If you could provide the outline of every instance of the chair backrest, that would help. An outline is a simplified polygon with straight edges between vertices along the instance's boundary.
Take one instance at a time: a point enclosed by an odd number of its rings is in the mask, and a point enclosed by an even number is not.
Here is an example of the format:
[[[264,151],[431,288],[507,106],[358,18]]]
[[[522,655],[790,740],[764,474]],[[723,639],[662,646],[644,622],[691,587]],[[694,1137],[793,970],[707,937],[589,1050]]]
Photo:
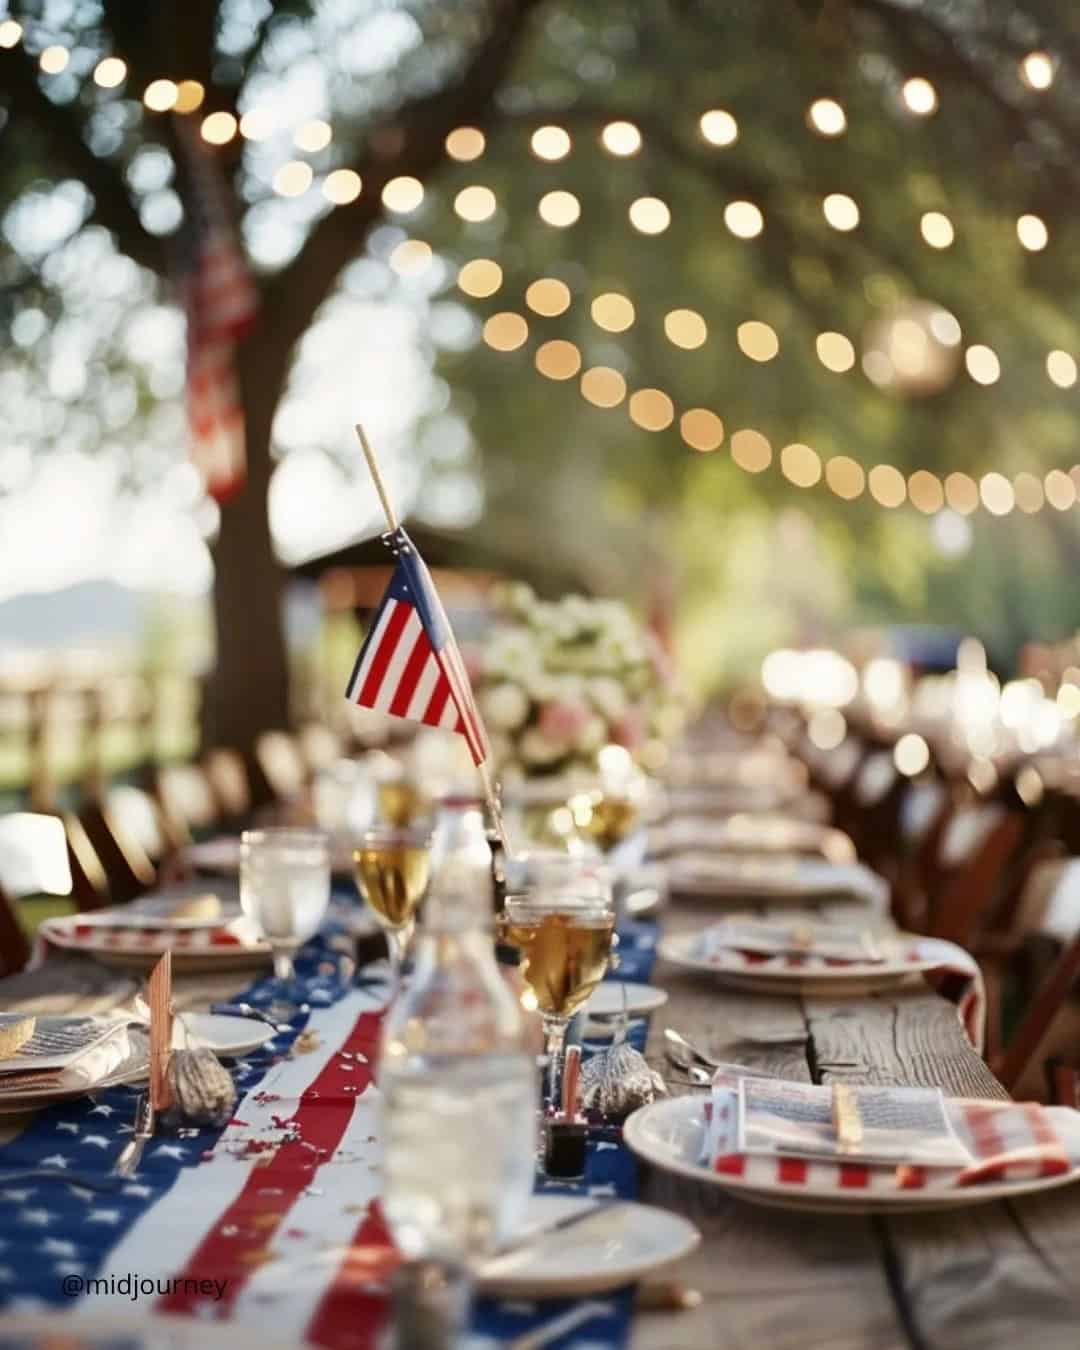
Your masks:
[[[171,835],[177,843],[189,841],[195,832],[211,828],[219,818],[220,810],[213,788],[204,769],[195,763],[166,765],[158,768],[155,775],[156,792]]]
[[[291,801],[301,794],[309,778],[308,768],[297,740],[289,733],[282,731],[268,731],[259,736],[255,745],[255,757],[259,768],[277,799],[281,801]]]
[[[168,851],[169,841],[157,803],[149,794],[131,785],[115,785],[106,792],[103,801],[84,808],[77,817],[104,867],[112,902],[125,903],[153,887],[157,878],[157,867]]]
[[[981,815],[948,838],[953,821],[946,826],[939,854],[942,863],[937,882],[930,895],[928,932],[933,936],[970,946],[975,932],[1009,879],[1008,869],[1021,849],[1026,831],[1024,814],[994,805],[996,809],[975,808]]]
[[[252,809],[252,792],[247,766],[242,755],[238,750],[222,747],[217,747],[206,752],[203,758],[203,767],[218,804],[221,814],[231,821],[237,821],[246,817]]]
[[[12,974],[23,968],[30,955],[29,942],[17,910],[17,902],[26,897],[43,894],[66,896],[72,892],[72,878],[63,823],[55,816],[20,811],[0,817],[0,974]]]

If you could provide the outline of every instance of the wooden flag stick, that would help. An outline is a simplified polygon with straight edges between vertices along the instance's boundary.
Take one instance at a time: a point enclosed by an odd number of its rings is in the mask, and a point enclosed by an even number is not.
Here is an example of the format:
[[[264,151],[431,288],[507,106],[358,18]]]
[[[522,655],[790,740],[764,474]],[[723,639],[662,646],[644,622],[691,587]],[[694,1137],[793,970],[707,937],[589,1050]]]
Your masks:
[[[399,523],[390,501],[379,467],[376,455],[361,424],[357,422],[355,429],[391,533],[396,532],[399,527]],[[512,855],[497,794],[487,762],[482,762],[477,766],[485,800],[495,828],[507,856]]]

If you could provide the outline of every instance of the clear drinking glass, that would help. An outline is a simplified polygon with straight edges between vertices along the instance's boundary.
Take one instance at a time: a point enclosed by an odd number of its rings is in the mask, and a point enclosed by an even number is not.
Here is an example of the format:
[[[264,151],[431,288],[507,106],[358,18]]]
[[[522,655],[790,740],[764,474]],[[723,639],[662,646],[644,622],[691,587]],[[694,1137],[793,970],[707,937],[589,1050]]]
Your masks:
[[[608,967],[613,943],[615,915],[609,893],[575,894],[563,890],[508,897],[503,918],[503,940],[521,951],[520,972],[534,997],[543,1022],[548,1060],[547,1103],[558,1106],[565,1038],[569,1023],[602,979]]]
[[[365,833],[353,851],[354,870],[358,887],[386,936],[392,972],[391,1002],[399,989],[403,964],[415,926],[416,912],[427,888],[430,874],[430,837],[425,831],[389,826],[376,826]]]
[[[296,949],[315,935],[326,913],[330,899],[331,869],[329,838],[322,832],[287,827],[246,831],[241,835],[240,895],[243,911],[256,923],[272,950],[277,993],[270,1014],[286,1020],[295,1014],[305,995],[296,985],[293,955]]]

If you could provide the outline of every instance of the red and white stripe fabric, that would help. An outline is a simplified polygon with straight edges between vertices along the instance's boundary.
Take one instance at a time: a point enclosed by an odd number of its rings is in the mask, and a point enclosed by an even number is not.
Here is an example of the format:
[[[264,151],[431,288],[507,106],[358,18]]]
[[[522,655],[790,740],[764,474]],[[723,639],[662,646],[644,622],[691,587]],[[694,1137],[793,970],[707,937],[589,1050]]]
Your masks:
[[[712,1171],[753,1188],[808,1188],[818,1191],[891,1192],[954,1188],[987,1183],[1062,1175],[1080,1166],[1080,1113],[1070,1108],[1044,1107],[1034,1103],[964,1099],[946,1100],[946,1108],[957,1134],[974,1158],[973,1165],[960,1169],[863,1164],[772,1155],[745,1154],[738,1151],[738,1101],[740,1073],[724,1069],[714,1076],[704,1161]]]
[[[379,993],[356,990],[330,1008],[313,1010],[309,1023],[315,1049],[278,1062],[242,1100],[214,1150],[182,1173],[170,1190],[138,1219],[110,1253],[104,1273],[134,1270],[146,1278],[191,1281],[159,1300],[157,1311],[228,1320],[265,1330],[273,1343],[329,1345],[336,1350],[375,1350],[384,1321],[384,1300],[371,1287],[384,1281],[398,1259],[375,1202],[379,1187],[380,1147],[377,1136],[377,1094],[373,1084],[381,1016]],[[228,1281],[223,1297],[215,1301],[199,1294],[197,1280]],[[110,1301],[110,1295],[85,1295],[81,1304]],[[163,1138],[150,1144],[146,1156],[151,1165],[154,1149],[168,1144]]]
[[[42,922],[37,933],[46,946],[91,952],[171,952],[190,955],[240,949],[254,953],[269,953],[270,947],[255,936],[245,934],[242,924],[183,928],[151,921],[123,925],[95,920],[96,915],[53,916]]]
[[[859,961],[807,953],[767,953],[728,945],[724,940],[725,925],[720,924],[701,933],[700,954],[710,965],[739,974],[771,971],[819,973],[842,970],[853,975],[864,973],[868,976],[907,969],[913,974],[922,974],[938,992],[956,1005],[959,1019],[972,1045],[981,1055],[984,1041],[986,1002],[982,976],[976,960],[964,948],[939,939],[911,936],[899,952],[890,951],[884,960]]]
[[[257,295],[230,216],[227,185],[214,154],[182,119],[177,119],[177,137],[184,154],[187,183],[185,237],[181,291],[187,315],[187,410],[192,459],[203,475],[209,495],[222,502],[242,487],[245,477],[245,437],[243,403],[234,367],[235,343],[249,330],[257,312]]]

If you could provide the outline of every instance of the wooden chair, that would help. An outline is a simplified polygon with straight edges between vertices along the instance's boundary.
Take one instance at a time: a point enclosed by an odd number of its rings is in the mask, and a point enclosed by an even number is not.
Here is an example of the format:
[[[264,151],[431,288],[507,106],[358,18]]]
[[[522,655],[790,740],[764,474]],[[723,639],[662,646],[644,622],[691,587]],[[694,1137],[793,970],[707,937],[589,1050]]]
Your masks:
[[[268,731],[259,736],[255,745],[255,758],[258,767],[278,802],[285,803],[295,801],[303,792],[309,780],[309,769],[297,739],[285,731]]]
[[[163,765],[156,769],[154,776],[154,792],[162,813],[163,821],[173,847],[178,848],[190,842],[195,837],[209,833],[218,822],[221,812],[218,800],[205,770],[196,763]]]
[[[236,749],[218,747],[207,751],[203,757],[202,766],[217,802],[220,818],[234,828],[246,820],[252,811],[253,797],[249,773],[243,755]]]
[[[72,880],[68,858],[68,848],[62,821],[56,816],[18,811],[0,818],[0,974],[7,975],[21,970],[29,959],[30,947],[27,934],[16,908],[18,902],[39,895],[66,896],[71,894]]]
[[[158,867],[170,852],[170,842],[158,804],[150,794],[131,785],[117,784],[108,790],[102,802],[86,808],[78,816],[104,866],[112,899],[116,903],[126,903],[153,887],[158,877]]]

